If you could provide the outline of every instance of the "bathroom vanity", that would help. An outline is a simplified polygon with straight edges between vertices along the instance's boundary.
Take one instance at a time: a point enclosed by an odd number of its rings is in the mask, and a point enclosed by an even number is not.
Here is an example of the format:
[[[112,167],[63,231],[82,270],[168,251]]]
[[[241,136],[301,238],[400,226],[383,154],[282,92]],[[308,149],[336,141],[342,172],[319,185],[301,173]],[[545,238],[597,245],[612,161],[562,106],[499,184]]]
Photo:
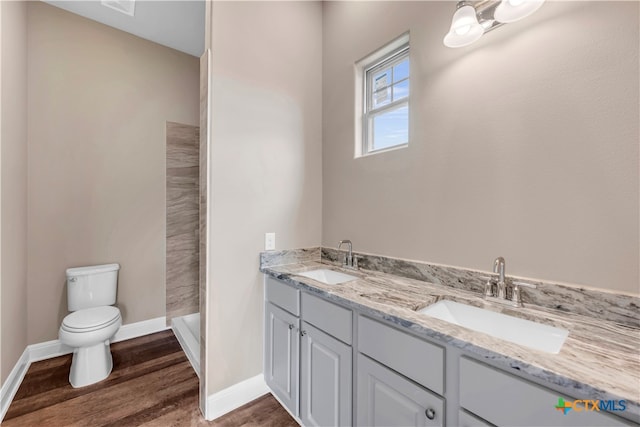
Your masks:
[[[638,359],[632,355],[614,354],[618,347],[597,348],[599,343],[606,346],[615,326],[600,324],[601,331],[587,330],[599,324],[567,314],[522,309],[522,315],[530,319],[542,316],[568,328],[569,336],[558,354],[549,354],[505,341],[420,314],[420,309],[444,298],[473,301],[477,296],[466,291],[372,271],[346,271],[332,265],[305,261],[286,265],[262,267],[265,277],[265,326],[264,377],[274,395],[302,425],[361,425],[471,426],[476,425],[599,426],[638,425],[638,412]],[[354,280],[336,284],[327,284],[298,274],[327,267],[354,276]],[[614,401],[604,410],[594,410],[592,401]],[[632,333],[626,346],[638,350],[638,333]],[[575,399],[588,402],[578,402],[568,411],[555,407]],[[599,365],[617,359],[616,367]],[[562,372],[569,365],[574,365],[574,371]],[[604,334],[600,341],[592,332]],[[626,411],[619,410],[623,399]]]
[[[269,371],[267,383],[286,408],[305,425],[350,425],[352,418],[351,406],[352,390],[352,314],[350,310],[294,288],[271,278],[267,278],[266,285],[265,328],[265,372]]]

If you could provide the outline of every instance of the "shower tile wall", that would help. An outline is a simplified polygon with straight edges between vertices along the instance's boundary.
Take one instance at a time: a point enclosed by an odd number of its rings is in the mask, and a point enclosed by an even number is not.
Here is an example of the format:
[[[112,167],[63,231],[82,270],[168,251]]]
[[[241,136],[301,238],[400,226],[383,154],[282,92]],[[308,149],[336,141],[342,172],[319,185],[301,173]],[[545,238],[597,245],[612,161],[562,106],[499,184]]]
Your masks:
[[[166,287],[166,316],[168,326],[172,318],[199,311],[199,127],[176,123],[167,122],[166,127]]]

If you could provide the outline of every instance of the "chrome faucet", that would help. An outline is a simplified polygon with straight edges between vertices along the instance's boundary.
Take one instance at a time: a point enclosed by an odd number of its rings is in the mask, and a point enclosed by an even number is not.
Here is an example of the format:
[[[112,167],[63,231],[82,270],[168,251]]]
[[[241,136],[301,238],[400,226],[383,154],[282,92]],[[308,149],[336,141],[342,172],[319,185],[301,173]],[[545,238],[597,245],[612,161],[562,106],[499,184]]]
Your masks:
[[[505,260],[503,257],[499,257],[494,260],[493,272],[498,275],[495,277],[488,277],[485,285],[484,298],[490,301],[508,305],[515,307],[523,307],[522,299],[521,287],[537,288],[535,285],[528,283],[516,281],[512,281],[510,285],[507,285],[505,275]],[[507,290],[510,290],[510,296],[507,295]]]
[[[342,267],[353,269],[358,269],[357,258],[353,256],[352,249],[352,242],[349,240],[339,240],[338,251],[344,243],[348,245],[348,251],[345,255]]]

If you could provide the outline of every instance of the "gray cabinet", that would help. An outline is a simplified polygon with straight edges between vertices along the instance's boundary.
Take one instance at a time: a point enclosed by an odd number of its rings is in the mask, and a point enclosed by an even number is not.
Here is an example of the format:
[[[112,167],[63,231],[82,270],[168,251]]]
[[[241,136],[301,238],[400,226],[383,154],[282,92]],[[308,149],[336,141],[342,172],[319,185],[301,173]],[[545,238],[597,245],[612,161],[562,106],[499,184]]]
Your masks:
[[[458,415],[458,427],[493,427],[493,425],[488,423],[481,419],[462,410],[459,410]]]
[[[556,409],[558,399],[573,400],[538,384],[465,356],[465,352],[438,340],[413,335],[402,328],[380,319],[373,319],[359,313],[355,319],[353,310],[332,301],[330,295],[326,299],[301,290],[268,276],[265,281],[265,321],[264,374],[266,382],[273,393],[304,426],[347,426],[353,423],[360,426],[443,426],[447,420],[462,427],[481,426],[609,426],[638,425],[617,412],[573,410],[566,414]]]
[[[352,377],[352,354],[351,347],[337,339],[306,322],[302,322],[301,328],[300,397],[300,418],[304,426],[349,426],[352,422],[352,395],[351,391]]]
[[[445,353],[444,348],[413,336],[379,322],[360,315],[358,321],[358,351],[381,363],[408,378],[438,394],[444,394],[444,363]]]
[[[265,340],[264,371],[265,381],[272,391],[289,410],[293,414],[297,416],[298,410],[299,334],[299,318],[267,302],[265,314]]]
[[[347,344],[351,346],[352,340],[352,311],[331,302],[322,299],[307,293],[302,293],[301,297],[302,303],[302,320],[312,325]]]
[[[351,310],[298,290],[278,280],[267,278],[265,282],[265,298],[264,375],[267,384],[273,393],[289,411],[306,426],[350,426],[352,422],[352,352],[351,348],[352,320]]]
[[[358,368],[357,377],[357,410],[356,425],[361,426],[444,426],[444,399],[409,380],[403,376],[359,353],[357,363]]]
[[[568,397],[525,380],[467,358],[463,357],[460,361],[460,406],[487,421],[499,426],[578,426],[582,427],[593,426],[615,426],[634,425],[630,422],[602,411],[570,411],[566,414],[561,410],[556,409],[559,397]]]
[[[279,307],[296,316],[300,316],[300,291],[297,289],[273,278],[267,276],[265,283],[265,293],[266,301],[270,302]]]

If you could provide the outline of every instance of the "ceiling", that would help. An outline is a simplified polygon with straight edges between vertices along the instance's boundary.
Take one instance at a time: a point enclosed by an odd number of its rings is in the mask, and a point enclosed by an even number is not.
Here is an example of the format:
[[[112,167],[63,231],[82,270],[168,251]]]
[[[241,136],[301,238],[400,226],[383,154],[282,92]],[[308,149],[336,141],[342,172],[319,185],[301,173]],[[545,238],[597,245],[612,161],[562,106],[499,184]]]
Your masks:
[[[142,0],[135,1],[134,17],[102,5],[100,0],[68,1],[42,0],[49,4],[79,15],[157,43],[197,57],[201,56],[204,50],[205,26],[205,0],[184,0],[164,1]],[[126,1],[113,1],[110,3],[126,3]]]

